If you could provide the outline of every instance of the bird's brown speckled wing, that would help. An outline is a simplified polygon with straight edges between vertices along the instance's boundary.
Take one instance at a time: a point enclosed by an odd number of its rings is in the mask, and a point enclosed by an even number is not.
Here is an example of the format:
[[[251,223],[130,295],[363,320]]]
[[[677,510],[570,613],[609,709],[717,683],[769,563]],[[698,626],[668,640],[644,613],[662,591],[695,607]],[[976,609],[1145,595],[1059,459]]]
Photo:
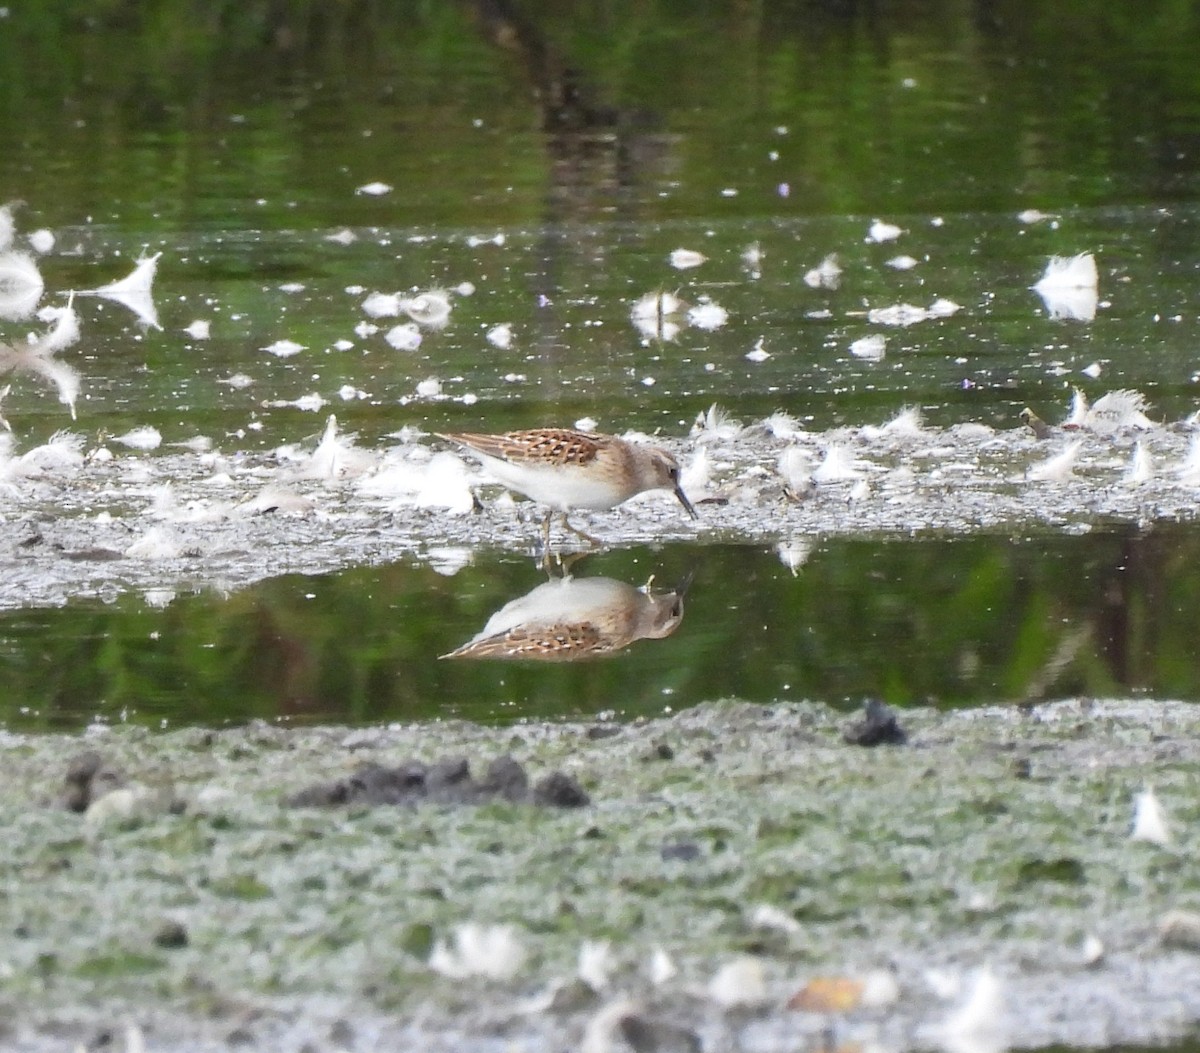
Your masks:
[[[617,643],[592,622],[575,624],[518,626],[504,632],[468,643],[441,657],[446,658],[503,659],[570,662],[609,654]]]
[[[605,444],[605,437],[569,429],[546,428],[520,431],[499,435],[472,433],[448,433],[440,436],[488,456],[513,462],[538,463],[549,465],[577,464],[584,465],[594,460]]]

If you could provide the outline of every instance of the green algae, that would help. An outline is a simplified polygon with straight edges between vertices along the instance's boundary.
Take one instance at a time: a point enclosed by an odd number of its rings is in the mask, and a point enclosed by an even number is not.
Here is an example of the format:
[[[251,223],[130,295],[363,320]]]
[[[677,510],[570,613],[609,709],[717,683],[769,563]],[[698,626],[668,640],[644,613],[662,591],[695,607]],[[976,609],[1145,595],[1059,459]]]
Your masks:
[[[85,741],[135,780],[168,781],[185,808],[96,821],[52,807],[68,757],[85,745],[83,736],[10,737],[0,771],[0,809],[10,849],[0,866],[6,923],[0,952],[18,1020],[35,1030],[68,1014],[99,1026],[115,1012],[150,1020],[175,1038],[232,1023],[232,1007],[300,1005],[331,997],[355,1019],[419,1013],[428,1031],[479,1024],[514,998],[572,974],[582,941],[611,941],[615,990],[644,989],[643,969],[654,947],[664,948],[679,968],[679,979],[659,992],[669,1006],[739,952],[758,955],[777,1005],[813,971],[896,969],[906,994],[896,1016],[924,1018],[941,1010],[921,984],[920,969],[989,962],[1015,985],[1054,982],[1065,990],[1128,986],[1125,1038],[1161,1038],[1178,1025],[1142,999],[1147,976],[1182,953],[1159,946],[1155,926],[1165,911],[1200,907],[1200,881],[1192,864],[1200,715],[1179,704],[1063,704],[1033,710],[905,714],[912,745],[865,750],[842,742],[839,715],[820,706],[719,703],[598,738],[581,725],[528,725],[496,730],[455,722],[365,730],[248,728],[160,733],[121,727],[90,731]],[[581,779],[595,803],[577,812],[510,804],[298,810],[281,807],[283,798],[312,781],[342,776],[359,762],[469,755],[475,769],[510,751],[535,775],[559,766]],[[429,970],[429,949],[466,921],[513,925],[529,956],[521,972],[507,983],[449,980]],[[1150,782],[1167,810],[1175,840],[1164,846],[1129,841],[1133,795]],[[1078,944],[1093,933],[1109,948],[1102,974],[1078,966]],[[751,920],[762,903],[796,922],[791,932],[764,930]],[[576,1012],[521,1024],[568,1035],[581,1024]],[[167,922],[187,936],[166,948],[155,940]]]

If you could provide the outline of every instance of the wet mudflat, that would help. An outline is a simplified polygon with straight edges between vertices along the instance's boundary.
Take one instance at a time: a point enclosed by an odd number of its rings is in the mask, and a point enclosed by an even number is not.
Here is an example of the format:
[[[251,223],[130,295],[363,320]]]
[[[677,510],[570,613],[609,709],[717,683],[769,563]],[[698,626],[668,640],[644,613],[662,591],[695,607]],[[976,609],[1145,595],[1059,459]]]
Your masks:
[[[1076,4],[786,5],[540,2],[196,7],[23,1],[0,10],[0,491],[1,853],[0,1045],[32,1053],[71,1046],[140,1050],[773,1051],[847,1046],[995,1053],[1006,1047],[1184,1042],[1197,1021],[1195,815],[1197,532],[1197,98],[1194,9]],[[607,544],[581,562],[540,569],[536,517],[431,434],[553,425],[639,436],[678,455],[698,521],[663,494],[582,520]],[[896,704],[908,742],[865,749],[842,738],[865,696]],[[588,662],[558,662],[557,640],[581,641]],[[537,645],[511,662],[505,632]]]
[[[669,718],[623,724],[519,724],[499,731],[454,721],[367,728],[184,730],[157,735],[134,727],[92,729],[86,736],[5,736],[2,782],[7,927],[2,1031],[7,1048],[28,1051],[140,1041],[154,1049],[549,1050],[631,1048],[787,1050],[822,1041],[867,1042],[885,1049],[1128,1044],[1179,1040],[1191,1024],[1200,929],[1193,850],[1200,719],[1189,705],[1075,700],[1031,708],[900,714],[908,742],[864,748],[844,738],[855,721],[816,704],[712,703]],[[494,795],[316,800],[310,788],[373,770],[460,757],[477,777],[505,754],[537,780],[557,769],[587,792],[568,807]],[[106,769],[87,812],[63,808],[68,757],[94,750]]]

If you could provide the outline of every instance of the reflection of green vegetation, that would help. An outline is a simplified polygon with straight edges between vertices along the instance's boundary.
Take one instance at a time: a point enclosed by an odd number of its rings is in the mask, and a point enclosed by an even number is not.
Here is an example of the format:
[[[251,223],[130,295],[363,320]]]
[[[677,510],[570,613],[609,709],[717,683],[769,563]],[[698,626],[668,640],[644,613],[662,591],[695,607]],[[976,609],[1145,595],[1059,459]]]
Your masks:
[[[1127,200],[1133,186],[1149,197],[1194,194],[1194,172],[1172,142],[1195,129],[1200,77],[1189,45],[1200,30],[1195,4],[1160,2],[1135,10],[1127,5],[1004,3],[982,15],[968,0],[845,13],[818,5],[608,1],[581,18],[578,5],[528,1],[519,5],[547,45],[580,70],[586,85],[630,127],[652,126],[672,136],[671,159],[661,173],[674,189],[656,208],[673,215],[711,209],[714,191],[735,181],[742,194],[722,207],[751,214],[777,211],[776,183],[792,184],[791,210],[833,213],[1007,208],[1028,197],[1050,206]],[[469,1],[375,6],[363,3],[114,3],[16,4],[0,29],[0,139],[41,160],[39,209],[63,200],[84,211],[111,209],[156,226],[196,225],[224,215],[230,202],[263,199],[263,222],[320,226],[349,218],[328,210],[359,182],[397,171],[424,181],[414,221],[537,220],[555,167],[540,136],[530,74],[509,52],[485,42]],[[353,210],[371,221],[407,207],[359,200]],[[636,180],[638,147],[619,163]],[[0,185],[18,176],[0,165]]]
[[[114,719],[126,710],[134,720],[211,723],[259,716],[360,721],[425,718],[452,712],[490,720],[596,712],[612,708],[633,716],[728,694],[761,701],[804,697],[853,706],[870,693],[900,704],[966,705],[1073,692],[1096,695],[1136,689],[1173,697],[1200,698],[1188,612],[1200,601],[1200,537],[1188,531],[1159,531],[1140,538],[1103,534],[1074,539],[1048,538],[1021,544],[994,538],[905,542],[837,541],[818,551],[794,579],[771,554],[740,547],[669,551],[659,558],[632,551],[592,557],[581,571],[637,580],[655,571],[661,584],[684,574],[689,557],[698,564],[682,627],[666,641],[641,641],[613,659],[572,666],[435,660],[478,630],[495,609],[536,585],[540,576],[522,560],[466,569],[451,579],[410,565],[358,569],[327,577],[274,579],[221,601],[205,595],[181,599],[162,612],[145,611],[135,600],[100,609],[79,605],[36,615],[19,612],[0,621],[8,720],[22,722],[21,707],[36,710],[46,724],[74,723],[97,712]]]

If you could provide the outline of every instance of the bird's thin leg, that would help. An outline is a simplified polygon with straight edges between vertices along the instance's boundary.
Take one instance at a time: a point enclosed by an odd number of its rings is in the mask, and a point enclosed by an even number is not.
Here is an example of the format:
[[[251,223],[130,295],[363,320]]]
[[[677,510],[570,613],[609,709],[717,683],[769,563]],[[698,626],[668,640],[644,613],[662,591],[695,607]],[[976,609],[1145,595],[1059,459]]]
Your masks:
[[[575,534],[585,540],[594,547],[600,547],[604,544],[601,540],[570,524],[567,517],[566,513],[562,513],[562,523],[565,529]]]
[[[569,577],[577,564],[588,557],[589,553],[580,551],[559,557],[559,563],[563,577]]]
[[[542,526],[541,534],[542,546],[541,562],[544,571],[548,574],[552,576],[553,566],[553,555],[550,545],[550,529],[552,512],[547,510]]]

